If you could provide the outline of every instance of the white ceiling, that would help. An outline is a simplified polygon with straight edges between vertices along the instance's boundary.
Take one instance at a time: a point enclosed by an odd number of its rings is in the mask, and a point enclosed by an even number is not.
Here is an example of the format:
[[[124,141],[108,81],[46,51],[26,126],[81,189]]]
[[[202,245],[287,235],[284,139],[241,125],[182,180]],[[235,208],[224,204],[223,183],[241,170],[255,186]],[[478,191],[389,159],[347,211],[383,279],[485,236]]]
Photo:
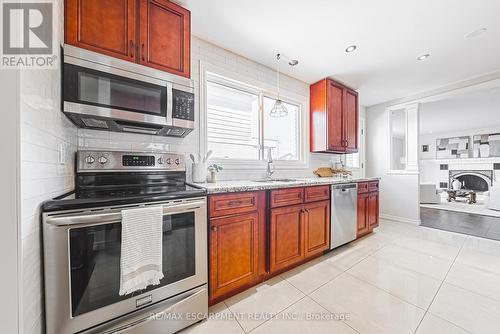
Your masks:
[[[423,104],[420,107],[420,134],[428,134],[451,133],[457,131],[494,128],[500,126],[500,87],[466,93],[442,100]]]
[[[301,61],[295,68],[285,68],[284,72],[308,83],[312,83],[326,76],[331,76],[359,90],[361,98],[361,104],[367,106],[410,95],[500,70],[500,1],[496,0],[349,0],[271,0],[177,0],[192,11],[192,32],[201,38],[253,60],[274,67],[277,51]],[[468,33],[482,27],[486,27],[488,32],[472,39],[463,37]],[[353,43],[359,47],[354,53],[346,54],[343,50]],[[432,56],[424,61],[417,61],[416,57],[429,52]]]

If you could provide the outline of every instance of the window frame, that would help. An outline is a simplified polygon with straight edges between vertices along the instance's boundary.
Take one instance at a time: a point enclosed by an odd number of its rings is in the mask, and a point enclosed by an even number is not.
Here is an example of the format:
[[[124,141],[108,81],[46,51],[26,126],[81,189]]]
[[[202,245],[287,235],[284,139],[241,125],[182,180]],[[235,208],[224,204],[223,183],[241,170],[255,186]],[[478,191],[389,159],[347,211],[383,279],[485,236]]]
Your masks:
[[[205,155],[208,147],[207,132],[207,80],[211,81],[221,85],[259,95],[259,141],[261,146],[264,141],[264,118],[263,105],[264,97],[277,99],[275,87],[252,78],[226,70],[214,65],[200,61],[200,92],[199,96],[200,106],[200,134],[199,138],[200,144],[200,154]],[[298,125],[298,138],[299,160],[274,160],[274,165],[275,169],[304,169],[308,168],[308,148],[307,144],[308,128],[308,120],[307,116],[309,112],[308,100],[308,96],[300,96],[281,88],[280,93],[280,98],[285,102],[298,106],[299,110]],[[265,152],[262,147],[259,150],[259,160],[245,159],[230,159],[212,158],[209,162],[223,165],[226,170],[246,170],[256,168],[264,168],[268,164],[264,159]]]

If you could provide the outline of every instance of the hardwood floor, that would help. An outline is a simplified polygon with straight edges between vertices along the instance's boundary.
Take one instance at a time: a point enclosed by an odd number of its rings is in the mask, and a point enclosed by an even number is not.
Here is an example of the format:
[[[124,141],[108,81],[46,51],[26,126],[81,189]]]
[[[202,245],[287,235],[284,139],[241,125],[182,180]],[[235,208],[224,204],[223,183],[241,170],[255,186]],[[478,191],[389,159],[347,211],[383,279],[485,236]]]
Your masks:
[[[421,225],[427,227],[439,229],[454,232],[491,239],[500,240],[500,218],[460,212],[427,208],[421,208]]]

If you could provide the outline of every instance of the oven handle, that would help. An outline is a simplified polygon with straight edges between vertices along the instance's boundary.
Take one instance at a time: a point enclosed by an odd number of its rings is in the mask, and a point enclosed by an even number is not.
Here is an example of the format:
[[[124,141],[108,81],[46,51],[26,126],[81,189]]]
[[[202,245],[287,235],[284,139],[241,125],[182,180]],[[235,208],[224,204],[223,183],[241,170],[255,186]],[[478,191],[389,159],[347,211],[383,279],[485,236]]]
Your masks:
[[[122,217],[121,211],[117,212],[107,213],[92,213],[84,215],[63,216],[59,216],[48,217],[45,221],[45,223],[56,226],[76,226],[93,225],[97,223],[101,224],[102,223],[116,222],[121,221]],[[169,215],[182,213],[199,209],[205,204],[205,201],[199,201],[189,203],[166,206],[163,209],[163,215]]]

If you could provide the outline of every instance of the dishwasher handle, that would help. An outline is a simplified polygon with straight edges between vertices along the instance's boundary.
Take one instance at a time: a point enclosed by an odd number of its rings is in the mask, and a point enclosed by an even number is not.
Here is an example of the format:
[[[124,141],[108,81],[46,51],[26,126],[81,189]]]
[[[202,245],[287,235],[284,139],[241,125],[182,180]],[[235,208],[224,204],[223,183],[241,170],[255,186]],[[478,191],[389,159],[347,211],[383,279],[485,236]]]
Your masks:
[[[349,184],[344,184],[332,185],[332,190],[340,190],[344,192],[348,190],[355,189],[357,189],[357,183],[353,183]]]

